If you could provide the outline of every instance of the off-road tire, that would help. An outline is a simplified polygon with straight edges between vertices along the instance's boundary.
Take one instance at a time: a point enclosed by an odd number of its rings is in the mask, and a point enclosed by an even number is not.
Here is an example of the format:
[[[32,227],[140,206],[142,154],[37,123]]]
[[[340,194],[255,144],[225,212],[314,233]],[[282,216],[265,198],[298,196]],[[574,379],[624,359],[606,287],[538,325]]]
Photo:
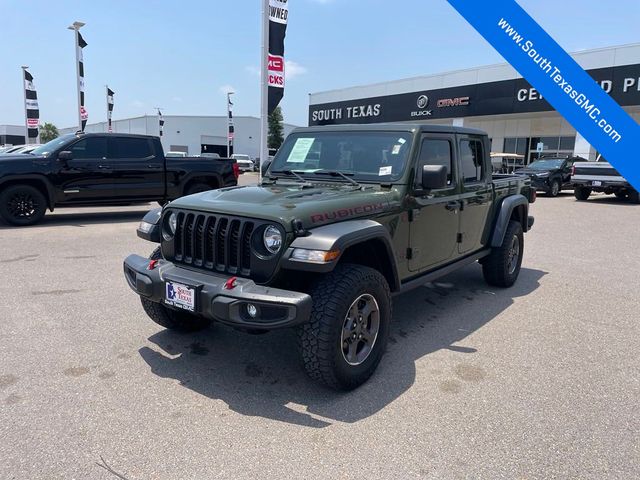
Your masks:
[[[498,247],[492,248],[491,253],[482,261],[483,274],[486,282],[490,285],[505,288],[512,286],[517,279],[521,268],[524,248],[524,237],[521,223],[511,219],[507,228],[502,244]],[[518,249],[518,256],[516,260],[515,269],[511,269],[513,266],[511,262],[512,256],[511,254],[514,247],[514,239],[517,239]]]
[[[548,193],[549,197],[557,197],[560,193],[562,189],[562,188],[561,184],[559,180],[553,180],[551,183]]]
[[[638,191],[634,190],[629,190],[628,194],[628,198],[630,202],[636,204],[640,204],[640,194]]]
[[[207,191],[214,189],[212,187],[206,184],[202,183],[196,183],[191,185],[186,189],[185,190],[184,195],[190,195]]]
[[[586,201],[589,197],[591,195],[592,189],[587,187],[575,187],[574,190],[574,195],[577,200],[582,201]]]
[[[211,324],[211,320],[186,312],[176,311],[168,308],[161,304],[149,300],[140,296],[143,308],[146,314],[156,323],[168,329],[186,332],[202,330],[206,328]],[[162,258],[159,246],[149,257],[150,260],[157,260]]]
[[[30,185],[14,185],[6,188],[0,194],[0,216],[9,224],[17,226],[29,226],[37,223],[44,217],[47,206],[47,201],[44,195],[36,188]]]
[[[333,272],[322,276],[311,292],[313,306],[310,321],[298,328],[298,341],[305,370],[311,378],[337,390],[351,390],[365,383],[376,369],[385,351],[388,339],[391,316],[391,297],[388,283],[382,274],[376,270],[365,266],[350,264],[344,264],[337,267]],[[379,315],[379,324],[377,336],[367,357],[358,365],[349,364],[343,354],[343,330],[350,307],[361,295],[372,296],[377,304]]]

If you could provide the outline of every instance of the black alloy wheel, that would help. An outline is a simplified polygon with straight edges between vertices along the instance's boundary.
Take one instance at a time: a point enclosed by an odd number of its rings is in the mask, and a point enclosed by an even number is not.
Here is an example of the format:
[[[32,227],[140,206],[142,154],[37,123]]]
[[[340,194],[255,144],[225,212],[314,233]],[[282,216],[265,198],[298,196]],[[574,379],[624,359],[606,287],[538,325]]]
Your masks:
[[[47,207],[45,197],[39,190],[32,186],[28,185],[16,185],[7,188],[0,195],[0,214],[5,221],[13,225],[21,226],[25,226],[34,224],[41,220],[45,213]]]

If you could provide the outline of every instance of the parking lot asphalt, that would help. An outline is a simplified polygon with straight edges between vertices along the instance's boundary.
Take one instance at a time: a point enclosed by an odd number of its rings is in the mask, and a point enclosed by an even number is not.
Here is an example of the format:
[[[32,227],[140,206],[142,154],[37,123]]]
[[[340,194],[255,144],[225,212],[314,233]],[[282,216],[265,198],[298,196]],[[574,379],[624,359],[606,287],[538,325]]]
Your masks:
[[[154,246],[135,237],[136,224],[150,206],[58,210],[30,229],[0,226],[0,479],[93,479],[328,478],[461,479],[638,478],[640,474],[640,308],[638,304],[640,260],[640,207],[597,194],[589,202],[576,202],[568,191],[557,199],[540,197],[532,209],[537,224],[527,236],[523,269],[515,287],[505,290],[488,287],[477,264],[396,298],[390,344],[378,371],[366,385],[348,394],[333,393],[307,379],[296,354],[292,332],[280,331],[254,337],[219,325],[195,334],[176,334],[151,323],[123,279],[121,262],[128,253],[149,254]],[[243,183],[254,181],[255,175],[243,175]]]

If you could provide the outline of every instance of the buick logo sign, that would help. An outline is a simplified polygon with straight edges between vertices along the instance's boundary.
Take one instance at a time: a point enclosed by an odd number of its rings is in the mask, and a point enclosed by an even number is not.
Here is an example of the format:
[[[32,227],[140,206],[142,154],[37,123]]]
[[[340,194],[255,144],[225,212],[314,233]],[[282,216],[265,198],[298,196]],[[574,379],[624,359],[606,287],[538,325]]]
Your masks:
[[[427,117],[432,116],[432,110],[427,109],[429,102],[429,96],[422,94],[417,99],[417,104],[418,110],[414,111],[410,114],[412,118],[421,117]]]

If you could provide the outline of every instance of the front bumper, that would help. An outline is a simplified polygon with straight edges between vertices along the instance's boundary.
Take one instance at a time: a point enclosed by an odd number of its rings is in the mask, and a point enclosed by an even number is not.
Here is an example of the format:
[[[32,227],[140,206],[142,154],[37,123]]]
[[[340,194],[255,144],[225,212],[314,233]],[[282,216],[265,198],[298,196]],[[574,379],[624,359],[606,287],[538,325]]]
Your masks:
[[[550,177],[531,177],[531,183],[533,187],[537,190],[542,191],[546,191],[550,190],[550,186],[548,181]]]
[[[307,294],[257,285],[250,279],[237,278],[234,288],[226,288],[226,282],[232,277],[198,272],[176,266],[161,259],[153,270],[149,270],[149,259],[138,255],[130,255],[124,261],[124,273],[126,281],[132,290],[142,297],[170,308],[165,302],[166,281],[171,281],[193,287],[196,292],[195,314],[237,327],[266,330],[293,326],[307,322],[310,318],[312,298]],[[257,309],[257,314],[253,319],[247,312],[247,304],[253,304]]]

